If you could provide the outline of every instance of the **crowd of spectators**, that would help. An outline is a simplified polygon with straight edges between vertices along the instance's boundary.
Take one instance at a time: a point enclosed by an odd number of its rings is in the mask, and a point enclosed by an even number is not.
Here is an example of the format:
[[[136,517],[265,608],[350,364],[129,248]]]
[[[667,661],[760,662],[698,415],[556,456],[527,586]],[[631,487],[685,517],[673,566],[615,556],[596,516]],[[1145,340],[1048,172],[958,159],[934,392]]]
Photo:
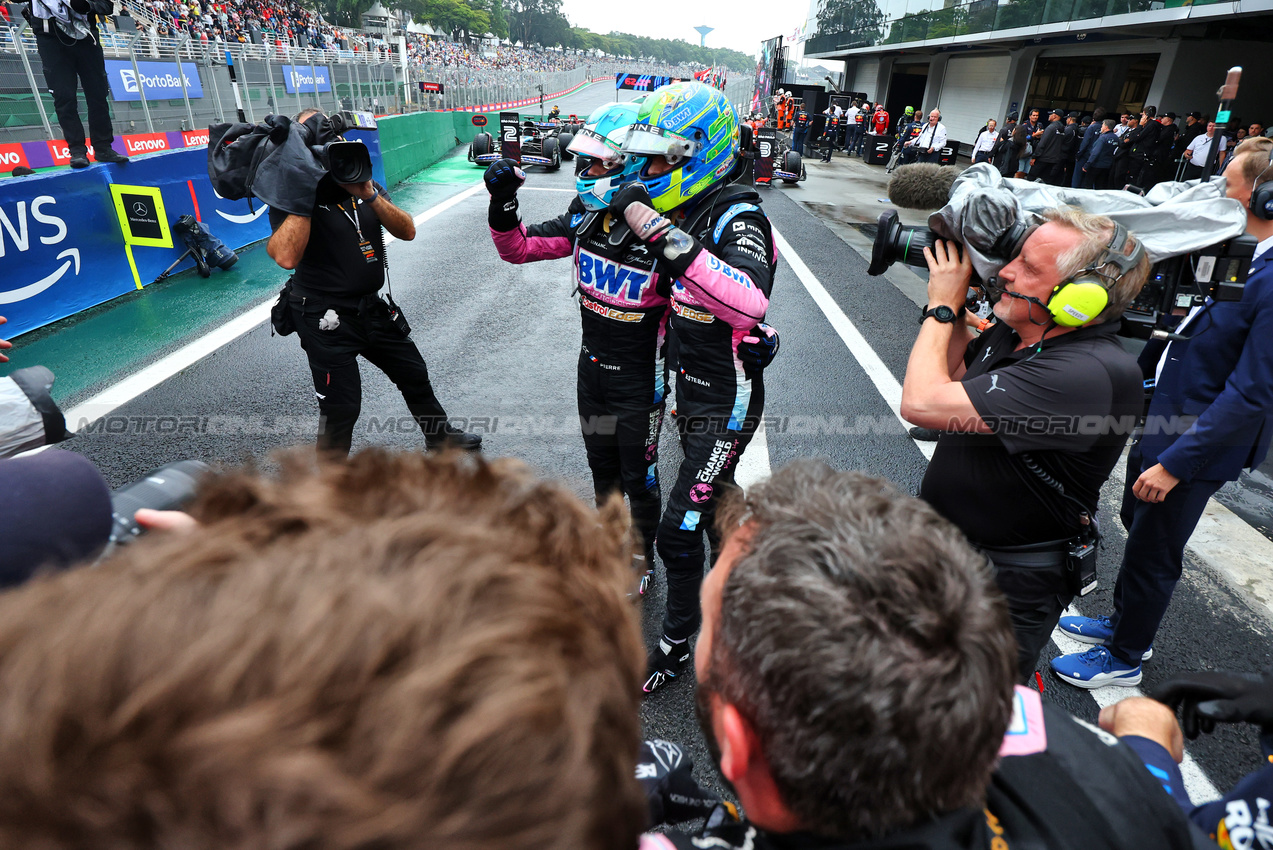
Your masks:
[[[1021,177],[1074,188],[1119,189],[1130,186],[1146,191],[1160,182],[1203,178],[1224,171],[1232,148],[1249,135],[1258,136],[1265,134],[1264,123],[1257,121],[1239,128],[1220,150],[1212,151],[1217,128],[1209,116],[1195,110],[1183,116],[1148,105],[1138,112],[1108,114],[1102,107],[1087,115],[1075,111],[1030,109],[1022,121],[1016,113],[1009,115],[1002,129],[984,126],[976,142],[1005,177]]]
[[[534,72],[543,72],[573,70],[578,66],[578,56],[539,48],[529,48],[503,44],[491,49],[413,33],[407,40],[408,55],[412,64],[419,67],[433,67],[479,69],[505,69]]]
[[[271,41],[282,41],[293,45],[320,48],[337,48],[349,39],[347,34],[325,22],[316,11],[306,8],[294,0],[225,0],[221,3],[196,0],[138,0],[133,9],[152,20],[153,34],[161,38],[174,37],[184,32],[201,41],[228,43],[251,43],[254,29]]]

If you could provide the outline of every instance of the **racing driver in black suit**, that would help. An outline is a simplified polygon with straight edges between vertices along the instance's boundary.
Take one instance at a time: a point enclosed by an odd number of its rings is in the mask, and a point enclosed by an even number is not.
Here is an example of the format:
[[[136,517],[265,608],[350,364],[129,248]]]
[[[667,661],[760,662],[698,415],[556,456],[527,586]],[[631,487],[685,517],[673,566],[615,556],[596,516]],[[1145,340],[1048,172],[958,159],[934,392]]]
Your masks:
[[[739,126],[736,112],[719,90],[689,81],[660,88],[645,101],[622,149],[631,157],[624,171],[637,179],[618,188],[610,207],[655,254],[657,272],[674,280],[672,291],[671,343],[675,353],[676,420],[685,456],[657,532],[657,549],[667,573],[667,607],[661,640],[651,651],[644,691],[651,692],[674,679],[681,664],[689,657],[689,639],[700,626],[699,589],[704,567],[704,531],[711,533],[716,506],[723,488],[732,487],[737,464],[760,423],[764,400],[763,368],[777,348],[777,334],[763,324],[778,258],[769,223],[753,188],[727,185],[739,162]]]

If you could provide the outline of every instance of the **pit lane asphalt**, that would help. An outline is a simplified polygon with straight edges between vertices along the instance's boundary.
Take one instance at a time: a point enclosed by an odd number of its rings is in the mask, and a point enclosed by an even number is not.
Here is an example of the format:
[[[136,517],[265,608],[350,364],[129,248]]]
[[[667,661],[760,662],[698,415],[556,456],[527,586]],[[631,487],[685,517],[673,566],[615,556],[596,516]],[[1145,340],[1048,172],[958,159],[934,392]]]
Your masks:
[[[389,247],[393,292],[414,326],[414,337],[428,363],[437,395],[459,424],[485,432],[487,455],[517,457],[588,496],[588,473],[575,418],[574,373],[580,335],[578,308],[572,299],[568,259],[515,267],[500,262],[486,229],[486,193],[480,192],[422,226],[412,243],[396,242]],[[81,435],[66,445],[95,461],[115,487],[164,462],[189,457],[232,463],[265,459],[275,448],[310,444],[318,416],[305,358],[295,338],[276,338],[262,325],[119,408],[110,421],[124,425]],[[782,333],[782,353],[766,373],[769,464],[774,468],[803,455],[824,457],[837,467],[862,469],[914,492],[923,474],[925,458],[903,432],[872,382],[841,341],[787,263],[780,264],[768,319]],[[816,218],[778,190],[763,190],[768,216],[899,381],[916,332],[914,303],[882,279],[865,276],[865,261]],[[1269,667],[1273,633],[1261,615],[1199,564],[1189,564],[1150,661],[1145,666],[1145,690],[1177,671],[1196,669],[1260,670]],[[642,711],[647,735],[685,743],[694,757],[701,782],[721,790],[694,717],[691,668],[684,676],[647,700]],[[363,369],[363,409],[353,448],[375,444],[418,450],[423,443],[397,391],[377,369]],[[1190,744],[1188,750],[1215,786],[1223,790],[1261,763],[1255,736],[1246,729],[1223,728],[1215,735]],[[573,184],[569,164],[556,174],[533,168],[520,202],[524,222],[542,221],[565,210]],[[1125,536],[1116,521],[1106,520],[1108,549],[1101,554],[1101,588],[1077,605],[1086,614],[1107,613]],[[1094,723],[1098,710],[1090,694],[1060,683],[1044,672],[1045,698]],[[661,573],[644,611],[646,638],[655,640],[663,604]],[[584,111],[613,96],[603,88],[561,100],[563,111]],[[674,435],[667,431],[661,463],[663,481],[672,482],[680,455]],[[1121,481],[1105,487],[1104,515],[1116,516]]]

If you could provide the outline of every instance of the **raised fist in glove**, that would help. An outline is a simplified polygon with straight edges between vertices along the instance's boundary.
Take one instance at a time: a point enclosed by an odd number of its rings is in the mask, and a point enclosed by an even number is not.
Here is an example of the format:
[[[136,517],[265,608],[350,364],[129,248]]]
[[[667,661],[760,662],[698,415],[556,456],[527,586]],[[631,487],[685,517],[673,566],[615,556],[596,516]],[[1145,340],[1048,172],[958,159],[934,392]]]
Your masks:
[[[645,790],[650,813],[650,824],[672,823],[707,816],[720,801],[717,796],[699,786],[692,776],[692,760],[679,745],[661,740],[646,740],[642,745],[636,770],[636,777]]]
[[[1193,672],[1174,677],[1155,688],[1151,695],[1155,699],[1181,711],[1181,722],[1184,733],[1191,740],[1200,734],[1213,732],[1216,722],[1245,722],[1260,726],[1262,742],[1267,749],[1267,742],[1273,735],[1273,674],[1267,672],[1262,675],[1215,672]]]
[[[750,374],[763,370],[772,362],[780,347],[780,341],[776,329],[762,322],[758,324],[742,338],[737,347],[738,357],[745,371]]]
[[[514,198],[526,179],[526,174],[515,161],[509,158],[503,158],[489,165],[484,174],[484,181],[493,200],[506,200]]]

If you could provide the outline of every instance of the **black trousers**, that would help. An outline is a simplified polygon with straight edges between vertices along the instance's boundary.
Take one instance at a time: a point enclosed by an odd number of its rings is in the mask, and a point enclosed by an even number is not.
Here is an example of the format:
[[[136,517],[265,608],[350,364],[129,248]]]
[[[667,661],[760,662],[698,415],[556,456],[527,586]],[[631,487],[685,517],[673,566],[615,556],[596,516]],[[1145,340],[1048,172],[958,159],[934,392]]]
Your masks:
[[[1225,482],[1210,480],[1194,480],[1177,484],[1160,503],[1139,501],[1132,493],[1132,487],[1142,471],[1143,461],[1137,442],[1129,452],[1123,504],[1120,517],[1129,532],[1124,557],[1114,589],[1113,636],[1109,645],[1110,652],[1124,662],[1138,664],[1144,653],[1151,645],[1182,573],[1184,548],[1210,498]]]
[[[317,445],[319,450],[348,455],[351,446],[353,430],[361,410],[361,379],[357,358],[361,356],[385,373],[401,392],[410,412],[423,431],[428,445],[441,441],[446,423],[446,413],[435,396],[424,360],[414,342],[402,335],[389,319],[387,306],[378,298],[366,298],[359,309],[335,307],[340,324],[333,330],[321,330],[319,324],[330,305],[293,295],[291,302],[297,332],[308,358],[320,411]]]
[[[85,96],[93,148],[110,148],[114,138],[108,103],[108,85],[102,48],[96,26],[92,27],[93,37],[74,40],[52,25],[48,34],[40,28],[34,31],[46,81],[53,93],[54,105],[59,124],[71,156],[86,155],[85,132],[77,107],[77,89],[82,86]]]
[[[1034,166],[1030,169],[1029,176],[1030,181],[1041,179],[1044,183],[1057,186],[1062,185],[1064,171],[1062,162],[1045,162],[1036,159]]]
[[[995,581],[1007,599],[1011,621],[1018,645],[1018,666],[1020,682],[1027,682],[1036,669],[1038,660],[1063,612],[1072,600],[1065,569],[1064,553],[1068,546],[1066,541],[1053,541],[1034,546],[1000,550],[981,547],[993,565]]]
[[[658,468],[658,447],[664,412],[666,380],[664,361],[660,358],[643,371],[631,366],[609,370],[583,350],[578,361],[577,399],[581,429],[598,505],[616,491],[627,496],[634,527],[639,536],[648,568],[652,569],[655,540],[662,508]]]
[[[1109,188],[1109,184],[1110,168],[1093,168],[1089,167],[1083,174],[1080,187],[1086,189],[1105,189]]]
[[[680,371],[676,385],[676,420],[684,455],[657,532],[657,549],[667,573],[667,609],[663,628],[666,636],[678,640],[692,636],[701,624],[699,593],[705,562],[704,533],[708,534],[713,564],[721,549],[714,523],[715,511],[723,493],[735,487],[734,477],[739,460],[759,426],[764,404],[763,376],[758,373],[755,378],[740,377],[727,381],[719,376],[711,376],[711,386],[703,386]]]

